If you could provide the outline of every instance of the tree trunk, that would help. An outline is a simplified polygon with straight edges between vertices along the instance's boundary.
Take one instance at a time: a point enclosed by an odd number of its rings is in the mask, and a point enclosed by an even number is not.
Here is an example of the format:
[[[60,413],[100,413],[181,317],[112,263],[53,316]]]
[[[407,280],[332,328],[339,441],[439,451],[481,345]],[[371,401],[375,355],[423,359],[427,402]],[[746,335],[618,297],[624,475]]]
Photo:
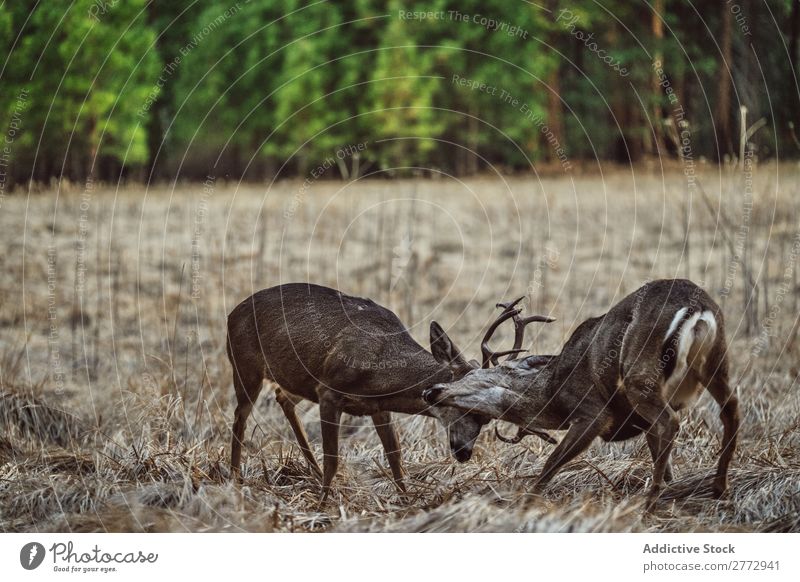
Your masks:
[[[467,155],[466,162],[466,174],[471,175],[478,173],[478,153],[480,128],[478,119],[479,113],[473,104],[469,107],[468,128],[468,145],[469,151],[464,151]]]
[[[663,117],[662,104],[663,98],[660,80],[655,72],[655,65],[652,78],[653,104],[653,138],[655,143],[654,152],[661,157],[666,151],[664,144],[662,122]],[[664,68],[662,48],[663,36],[663,28],[664,0],[654,0],[651,22],[652,35],[656,46],[653,56],[654,65],[660,62],[660,68]]]
[[[790,75],[786,82],[792,83],[798,74],[797,61],[798,38],[800,35],[800,0],[794,0],[792,4],[792,9],[790,19],[789,61],[791,68]],[[797,113],[800,111],[800,96],[797,91],[792,91],[795,106],[789,110],[792,110],[790,122],[796,122]]]
[[[800,0],[794,0],[792,4],[792,9],[790,19],[790,31],[789,56],[793,75],[797,75],[797,56],[798,36],[800,36]]]
[[[553,68],[548,76],[547,81],[549,89],[547,111],[548,125],[559,147],[564,148],[564,127],[563,110],[561,97],[560,68],[561,57],[553,55],[554,61]],[[558,162],[559,156],[554,146],[547,142],[547,138],[545,137],[544,147],[547,148],[549,161],[554,162]],[[548,41],[551,46],[556,47],[559,39],[559,31],[554,30],[550,33]],[[558,0],[549,0],[548,7],[554,14],[557,8]]]
[[[610,102],[611,112],[613,116],[609,130],[618,136],[613,143],[613,154],[615,161],[624,164],[634,163],[640,160],[643,148],[641,107],[632,107],[630,101],[630,91],[628,83],[620,81],[613,84]],[[616,26],[611,25],[607,33],[605,39],[608,46],[619,46],[619,35]]]
[[[548,80],[549,91],[548,92],[548,126],[552,133],[555,139],[553,144],[547,142],[547,138],[545,138],[545,146],[548,151],[548,159],[552,162],[558,162],[559,156],[556,150],[555,142],[562,148],[564,147],[564,140],[563,111],[561,97],[561,91],[559,74],[561,74],[557,65],[550,74]]]
[[[717,161],[723,161],[725,155],[731,153],[733,148],[731,114],[732,52],[732,12],[727,6],[723,6],[721,25],[721,60],[718,70],[718,83],[719,91],[714,122],[716,127],[717,151]]]

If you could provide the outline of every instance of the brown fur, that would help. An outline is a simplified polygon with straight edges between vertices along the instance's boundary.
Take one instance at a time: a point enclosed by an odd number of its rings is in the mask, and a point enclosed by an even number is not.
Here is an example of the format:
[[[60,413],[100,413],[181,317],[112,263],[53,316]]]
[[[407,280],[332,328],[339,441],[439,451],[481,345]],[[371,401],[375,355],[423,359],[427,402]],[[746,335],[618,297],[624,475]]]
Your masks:
[[[233,379],[237,400],[231,447],[231,464],[234,471],[239,472],[243,436],[248,417],[266,379],[277,383],[276,397],[293,430],[303,454],[312,469],[323,477],[323,498],[327,493],[338,466],[338,437],[341,414],[370,415],[386,453],[395,480],[399,488],[404,489],[399,442],[391,422],[390,412],[436,416],[448,426],[451,448],[459,461],[468,459],[484,420],[454,409],[432,409],[421,397],[424,390],[435,384],[461,377],[476,364],[466,362],[453,342],[435,321],[431,325],[432,354],[414,340],[394,313],[368,299],[350,296],[333,289],[311,284],[293,283],[259,291],[233,309],[228,318],[228,354],[233,370]],[[322,472],[316,462],[303,427],[295,413],[295,406],[302,398],[319,404],[324,458]]]
[[[735,449],[739,419],[737,398],[729,388],[727,354],[722,313],[718,305],[698,286],[688,280],[661,280],[648,283],[622,300],[604,315],[587,320],[577,328],[558,355],[543,359],[538,356],[504,364],[497,368],[472,372],[460,381],[436,387],[426,393],[426,400],[513,422],[524,429],[536,428],[568,430],[567,434],[548,459],[536,485],[545,485],[562,466],[583,451],[598,436],[608,441],[624,440],[644,433],[654,461],[653,484],[649,494],[650,505],[656,500],[665,478],[671,480],[669,458],[679,427],[676,411],[691,401],[699,389],[705,386],[721,407],[720,416],[724,426],[723,446],[713,487],[715,494],[722,495],[727,489],[727,470]],[[675,331],[667,337],[672,321],[683,307],[687,310]],[[707,312],[713,315],[717,330],[712,339],[710,326],[700,315]],[[693,334],[685,340],[689,350],[680,352],[681,331]]]

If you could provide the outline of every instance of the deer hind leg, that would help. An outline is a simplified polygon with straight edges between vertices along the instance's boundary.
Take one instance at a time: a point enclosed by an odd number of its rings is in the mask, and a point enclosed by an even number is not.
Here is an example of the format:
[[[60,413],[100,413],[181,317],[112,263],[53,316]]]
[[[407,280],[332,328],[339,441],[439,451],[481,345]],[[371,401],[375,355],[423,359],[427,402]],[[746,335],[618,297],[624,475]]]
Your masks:
[[[659,449],[659,442],[656,436],[649,432],[645,433],[648,447],[650,451],[654,466],[658,459]],[[667,483],[672,482],[674,475],[672,467],[671,456],[668,456],[666,460],[664,475],[664,481]]]
[[[535,483],[535,490],[541,490],[564,465],[573,459],[587,448],[595,438],[599,436],[609,425],[609,419],[604,415],[590,420],[572,424],[565,436],[547,459],[541,474]]]
[[[724,429],[723,441],[717,471],[713,485],[713,491],[719,498],[726,493],[728,486],[728,481],[727,477],[729,464],[735,452],[740,421],[740,416],[738,406],[738,400],[729,387],[726,368],[722,366],[707,384],[707,389],[720,407],[720,416]]]
[[[244,434],[248,418],[262,388],[262,377],[253,375],[247,376],[239,373],[234,365],[233,380],[237,401],[234,421],[232,429],[231,450],[231,466],[233,478],[241,481],[241,452],[244,439]]]
[[[338,441],[342,411],[333,398],[323,394],[319,401],[321,432],[323,447],[323,482],[321,502],[326,500],[330,490],[330,486],[338,468]]]
[[[661,391],[661,385],[648,379],[646,374],[640,378],[635,376],[625,379],[625,393],[635,412],[651,425],[648,431],[648,441],[653,457],[653,482],[648,495],[647,508],[651,509],[657,500],[663,484],[674,442],[680,427],[677,414],[670,406]]]
[[[307,435],[302,424],[298,418],[295,409],[297,402],[292,396],[285,391],[278,388],[276,391],[276,400],[281,407],[293,431],[302,453],[309,465],[311,469],[318,477],[322,477],[322,472],[312,452],[309,444]]]
[[[381,441],[391,469],[394,480],[398,488],[404,493],[407,491],[403,480],[403,473],[401,457],[401,450],[392,421],[390,412],[381,412],[372,415],[371,417],[377,433]]]

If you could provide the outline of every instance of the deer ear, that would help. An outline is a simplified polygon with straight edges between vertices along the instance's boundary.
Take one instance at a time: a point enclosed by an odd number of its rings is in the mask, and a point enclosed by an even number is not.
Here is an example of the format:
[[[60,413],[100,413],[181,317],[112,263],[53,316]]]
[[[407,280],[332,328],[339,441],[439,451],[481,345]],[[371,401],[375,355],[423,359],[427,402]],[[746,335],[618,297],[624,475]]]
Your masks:
[[[466,366],[467,364],[463,357],[461,356],[460,351],[443,329],[437,322],[432,321],[430,327],[430,337],[431,351],[434,357],[439,362],[451,366]]]

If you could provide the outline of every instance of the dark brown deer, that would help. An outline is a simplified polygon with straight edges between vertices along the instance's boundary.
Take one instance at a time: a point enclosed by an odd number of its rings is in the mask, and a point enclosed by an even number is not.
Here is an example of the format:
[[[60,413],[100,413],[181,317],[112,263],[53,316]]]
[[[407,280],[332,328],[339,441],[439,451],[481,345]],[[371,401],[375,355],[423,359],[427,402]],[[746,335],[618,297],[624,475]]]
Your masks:
[[[607,441],[625,440],[644,433],[654,464],[652,486],[648,495],[648,509],[658,499],[663,481],[673,479],[669,458],[680,426],[677,412],[694,401],[705,386],[721,408],[720,416],[724,429],[720,457],[712,488],[717,497],[726,493],[728,468],[735,449],[739,425],[738,400],[729,388],[727,352],[722,311],[703,289],[688,280],[659,280],[648,283],[618,303],[607,314],[584,321],[569,338],[559,355],[539,356],[504,362],[496,368],[473,371],[454,383],[436,385],[424,394],[428,403],[452,406],[467,412],[511,422],[521,427],[515,442],[534,429],[568,430],[565,436],[546,461],[535,487],[540,490],[565,464],[583,451],[598,436]]]
[[[342,412],[354,415],[370,415],[385,451],[395,482],[404,491],[400,446],[391,421],[391,412],[435,416],[447,427],[451,452],[460,463],[469,460],[475,442],[486,419],[477,414],[464,413],[454,408],[428,406],[422,397],[424,391],[434,385],[452,381],[479,367],[476,361],[467,361],[438,323],[432,322],[430,328],[431,353],[427,351],[414,340],[394,313],[368,299],[350,296],[330,288],[304,283],[292,283],[259,291],[235,307],[228,317],[228,356],[233,368],[233,378],[237,401],[231,448],[231,465],[235,474],[239,474],[242,443],[247,419],[266,379],[277,383],[276,398],[291,426],[304,456],[314,472],[322,475],[324,500],[337,469],[339,424]],[[318,468],[303,427],[294,411],[301,398],[319,403],[323,452],[323,471]],[[504,353],[516,353],[521,345],[526,321],[518,321],[514,349]],[[484,339],[485,345],[500,323],[495,322]],[[482,365],[489,366],[489,360],[485,357]]]

